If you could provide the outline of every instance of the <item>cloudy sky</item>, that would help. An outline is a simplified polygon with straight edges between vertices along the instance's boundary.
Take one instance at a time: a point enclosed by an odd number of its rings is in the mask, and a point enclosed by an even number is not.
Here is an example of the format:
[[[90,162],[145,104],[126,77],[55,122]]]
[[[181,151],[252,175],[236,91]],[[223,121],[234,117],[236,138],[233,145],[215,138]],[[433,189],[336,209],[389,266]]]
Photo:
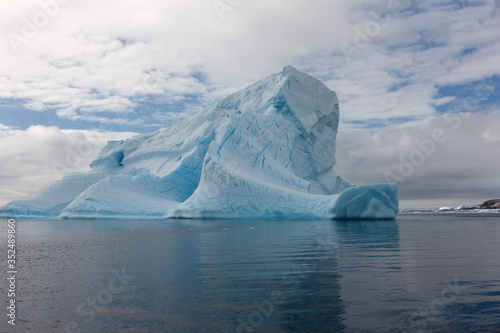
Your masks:
[[[402,207],[438,207],[443,205],[476,204],[500,194],[500,0],[345,0],[171,0],[121,1],[71,0],[4,0],[0,4],[0,204],[30,196],[43,186],[70,172],[88,170],[88,164],[108,140],[124,138],[170,126],[235,91],[288,65],[292,65],[320,79],[337,92],[340,102],[341,120],[338,139],[336,171],[344,177],[361,184],[390,181],[398,184]]]

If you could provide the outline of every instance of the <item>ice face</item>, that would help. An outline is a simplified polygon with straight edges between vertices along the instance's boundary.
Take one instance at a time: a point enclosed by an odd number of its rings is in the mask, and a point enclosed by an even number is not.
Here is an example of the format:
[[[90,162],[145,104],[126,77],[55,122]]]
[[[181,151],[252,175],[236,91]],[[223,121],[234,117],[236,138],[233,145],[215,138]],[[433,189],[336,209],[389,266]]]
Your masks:
[[[72,173],[49,185],[40,190],[36,195],[29,199],[25,200],[17,200],[9,203],[0,208],[0,216],[9,217],[54,217],[60,214],[63,209],[69,204],[82,192],[87,188],[102,178],[99,174]]]
[[[318,80],[287,65],[283,70],[225,98],[213,106],[171,127],[154,133],[139,135],[124,141],[110,141],[93,162],[89,173],[65,178],[45,188],[35,198],[10,203],[0,209],[3,215],[58,216],[62,218],[96,217],[207,218],[260,218],[264,219],[287,218],[393,218],[398,210],[396,187],[390,184],[355,187],[353,183],[343,179],[334,171],[336,138],[339,116],[337,95]]]

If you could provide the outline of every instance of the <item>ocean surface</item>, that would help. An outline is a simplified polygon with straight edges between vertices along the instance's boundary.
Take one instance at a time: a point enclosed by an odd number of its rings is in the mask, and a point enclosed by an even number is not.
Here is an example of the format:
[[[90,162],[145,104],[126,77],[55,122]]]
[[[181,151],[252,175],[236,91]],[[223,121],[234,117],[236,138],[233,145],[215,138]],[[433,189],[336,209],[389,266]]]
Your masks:
[[[326,221],[192,220],[18,220],[17,225],[16,327],[7,324],[7,280],[2,278],[3,311],[0,332],[326,332],[500,332],[500,214],[432,213],[428,214],[399,214],[396,220]],[[2,266],[2,276],[7,276],[7,225],[1,222]]]

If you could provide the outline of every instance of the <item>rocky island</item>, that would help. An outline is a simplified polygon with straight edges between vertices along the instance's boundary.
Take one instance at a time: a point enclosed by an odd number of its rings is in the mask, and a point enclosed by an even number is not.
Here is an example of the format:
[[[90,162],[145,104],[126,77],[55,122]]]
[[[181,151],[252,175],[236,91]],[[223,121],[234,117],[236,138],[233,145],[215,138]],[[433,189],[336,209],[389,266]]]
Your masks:
[[[482,204],[471,207],[471,209],[500,209],[500,199],[493,199],[483,202]]]

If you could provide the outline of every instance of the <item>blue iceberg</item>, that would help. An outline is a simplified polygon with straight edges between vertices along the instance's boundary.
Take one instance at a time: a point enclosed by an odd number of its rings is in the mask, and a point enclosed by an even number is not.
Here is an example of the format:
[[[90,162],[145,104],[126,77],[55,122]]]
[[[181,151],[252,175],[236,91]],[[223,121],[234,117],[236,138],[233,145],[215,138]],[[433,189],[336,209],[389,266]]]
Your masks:
[[[397,187],[393,184],[382,184],[355,186],[353,182],[343,179],[334,171],[336,138],[339,119],[339,106],[336,94],[318,80],[288,65],[283,70],[225,98],[214,105],[172,127],[148,134],[138,135],[127,140],[109,142],[91,164],[90,172],[71,174],[44,188],[31,199],[14,201],[0,208],[1,216],[67,218],[185,218],[324,219],[394,218],[398,210]]]

